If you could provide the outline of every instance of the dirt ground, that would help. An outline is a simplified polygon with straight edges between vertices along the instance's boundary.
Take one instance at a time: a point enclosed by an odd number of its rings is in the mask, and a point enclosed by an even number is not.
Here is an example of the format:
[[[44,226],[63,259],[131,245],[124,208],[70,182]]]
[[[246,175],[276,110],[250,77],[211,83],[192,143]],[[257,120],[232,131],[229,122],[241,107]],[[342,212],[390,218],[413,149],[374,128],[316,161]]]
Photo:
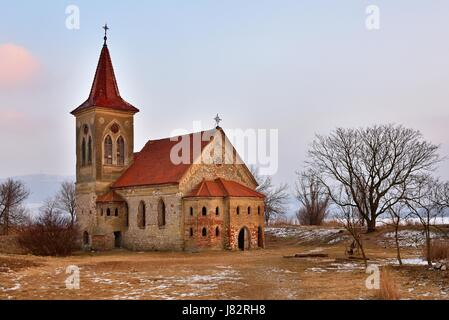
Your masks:
[[[0,299],[181,299],[375,299],[378,291],[367,289],[365,283],[368,276],[362,262],[347,259],[344,253],[349,241],[345,240],[331,244],[318,241],[310,242],[299,241],[295,237],[267,235],[267,249],[242,252],[202,252],[198,253],[134,252],[120,250],[104,253],[81,253],[65,258],[49,258],[21,255],[0,254]],[[367,253],[370,258],[370,263],[381,267],[389,264],[403,299],[449,299],[449,271],[431,271],[428,266],[418,265],[395,266],[395,249],[390,247],[386,248],[375,239],[368,239]],[[80,268],[80,290],[70,290],[66,288],[66,268],[72,264]],[[287,256],[308,252],[329,254],[324,258],[287,258]],[[404,248],[403,252],[404,258],[417,258],[420,254],[420,248]]]

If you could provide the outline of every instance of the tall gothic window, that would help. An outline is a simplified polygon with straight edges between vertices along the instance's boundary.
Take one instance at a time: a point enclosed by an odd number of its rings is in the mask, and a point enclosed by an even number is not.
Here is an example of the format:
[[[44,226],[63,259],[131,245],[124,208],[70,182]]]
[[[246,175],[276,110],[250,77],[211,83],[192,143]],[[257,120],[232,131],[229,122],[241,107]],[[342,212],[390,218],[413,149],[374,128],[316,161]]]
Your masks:
[[[81,158],[82,166],[85,166],[86,164],[86,141],[84,137],[83,136],[81,147]]]
[[[117,164],[120,165],[124,165],[125,150],[125,146],[123,137],[121,135],[117,140]]]
[[[112,164],[112,140],[110,136],[109,135],[105,138],[104,145],[104,163],[107,164]]]
[[[90,135],[88,141],[87,158],[87,163],[88,165],[92,165],[92,139]]]
[[[139,228],[144,229],[146,225],[146,212],[145,203],[142,201],[141,201],[138,208],[137,223]]]
[[[163,200],[162,199],[159,201],[158,208],[158,226],[161,227],[165,226],[166,224],[166,206]]]

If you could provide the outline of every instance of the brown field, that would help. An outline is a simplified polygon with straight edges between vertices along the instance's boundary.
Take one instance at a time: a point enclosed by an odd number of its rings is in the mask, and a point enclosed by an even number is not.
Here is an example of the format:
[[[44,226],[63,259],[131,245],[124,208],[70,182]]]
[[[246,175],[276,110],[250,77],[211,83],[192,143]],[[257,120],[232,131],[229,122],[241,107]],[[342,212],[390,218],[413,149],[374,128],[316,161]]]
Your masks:
[[[81,253],[65,258],[51,258],[22,255],[0,254],[0,299],[220,299],[376,299],[379,295],[377,290],[366,289],[365,281],[368,276],[361,261],[348,260],[344,254],[348,240],[329,245],[318,240],[310,241],[299,241],[294,237],[276,237],[267,235],[267,249],[242,252],[207,252],[195,253],[133,252],[118,250],[106,253]],[[402,299],[449,299],[449,272],[429,270],[427,266],[416,266],[408,265],[402,267],[394,266],[390,267],[390,276],[398,287]],[[367,239],[367,251],[372,264],[384,265],[394,263],[395,253],[394,248],[381,246],[378,240],[379,234],[374,234]],[[66,290],[65,279],[69,276],[65,272],[68,265],[77,265],[80,269],[80,290]],[[316,252],[329,254],[328,258],[286,258],[286,256],[307,252]],[[415,258],[421,255],[421,248],[407,248],[402,251],[405,258]]]

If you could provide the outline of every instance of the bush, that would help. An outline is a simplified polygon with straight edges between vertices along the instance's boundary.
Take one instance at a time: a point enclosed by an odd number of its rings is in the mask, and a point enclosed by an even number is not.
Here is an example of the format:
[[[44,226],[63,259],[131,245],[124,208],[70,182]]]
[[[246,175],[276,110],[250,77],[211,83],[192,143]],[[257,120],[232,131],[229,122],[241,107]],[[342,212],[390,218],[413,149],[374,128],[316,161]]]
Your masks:
[[[68,256],[79,247],[78,244],[78,230],[76,226],[72,226],[70,218],[59,214],[46,213],[33,222],[28,223],[27,225],[23,227],[18,236],[18,242],[21,247],[35,255],[48,256]]]
[[[324,221],[328,214],[327,209],[325,208],[308,208],[304,207],[300,209],[299,209],[296,214],[298,220],[301,225],[314,226],[318,226],[322,225]]]
[[[438,240],[434,240],[431,242],[430,251],[430,259],[433,261],[445,260],[449,259],[449,243],[448,241]],[[423,252],[424,256],[427,257],[427,247],[424,247]]]
[[[385,268],[381,270],[380,281],[380,288],[379,292],[378,297],[381,300],[398,300],[401,298],[400,291],[398,287],[395,282],[390,270],[386,268]]]

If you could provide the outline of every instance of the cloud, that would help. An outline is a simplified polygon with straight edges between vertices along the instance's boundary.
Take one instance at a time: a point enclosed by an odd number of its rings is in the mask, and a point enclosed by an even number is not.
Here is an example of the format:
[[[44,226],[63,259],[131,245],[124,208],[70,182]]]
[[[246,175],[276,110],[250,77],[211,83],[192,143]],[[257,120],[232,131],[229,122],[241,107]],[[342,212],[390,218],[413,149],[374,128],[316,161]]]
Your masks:
[[[37,58],[36,58],[25,48],[12,44],[2,44],[0,47],[0,88],[4,87],[9,88],[24,84],[32,80],[40,68],[40,64]]]

